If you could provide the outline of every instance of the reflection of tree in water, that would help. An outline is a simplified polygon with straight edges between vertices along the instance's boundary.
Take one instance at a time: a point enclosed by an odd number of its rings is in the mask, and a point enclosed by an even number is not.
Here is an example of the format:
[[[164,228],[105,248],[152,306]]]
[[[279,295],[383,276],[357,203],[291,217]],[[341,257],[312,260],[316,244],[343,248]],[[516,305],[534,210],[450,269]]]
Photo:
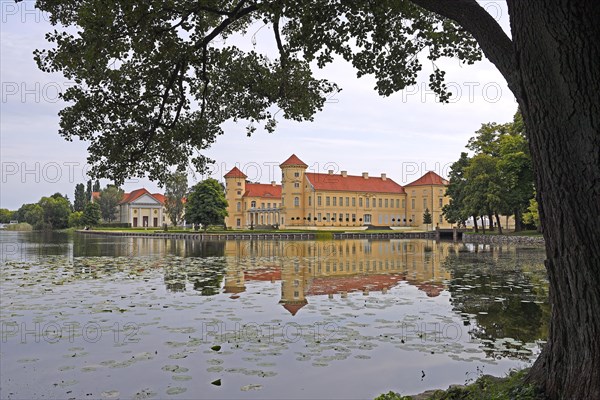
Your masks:
[[[550,319],[546,276],[542,263],[544,258],[543,251],[522,251],[516,248],[504,248],[500,247],[472,252],[461,251],[460,255],[452,253],[445,261],[443,266],[452,272],[453,278],[448,287],[452,295],[452,302],[455,311],[460,312],[465,320],[465,325],[472,325],[470,332],[472,337],[481,340],[485,347],[486,354],[491,357],[512,357],[527,358],[532,354],[525,346],[547,337],[547,324]],[[503,343],[497,339],[506,339]]]

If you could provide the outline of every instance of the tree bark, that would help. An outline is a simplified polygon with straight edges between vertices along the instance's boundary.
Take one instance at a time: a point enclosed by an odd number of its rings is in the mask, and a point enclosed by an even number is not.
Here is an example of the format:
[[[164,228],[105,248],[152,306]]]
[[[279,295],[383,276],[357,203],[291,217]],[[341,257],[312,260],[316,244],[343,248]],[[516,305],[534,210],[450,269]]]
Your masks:
[[[522,215],[521,210],[517,209],[515,209],[514,212],[515,223],[515,227],[514,231],[517,232],[521,232],[523,228],[522,223]]]
[[[489,229],[490,231],[494,231],[494,225],[493,221],[494,221],[493,217],[493,213],[491,211],[489,212],[488,213],[488,219]]]
[[[600,399],[600,65],[600,4],[596,1],[579,1],[576,5],[566,0],[555,0],[543,2],[526,2],[519,0],[508,0],[511,26],[521,78],[522,96],[517,96],[524,118],[532,156],[541,218],[547,253],[546,267],[548,272],[550,302],[552,309],[548,343],[531,370],[531,378],[542,384],[548,397],[555,399]]]
[[[501,223],[500,217],[496,211],[495,216],[498,229],[498,232],[501,236],[503,233]]]
[[[477,218],[477,216],[475,215],[472,216],[473,219],[475,232],[479,233]]]
[[[474,22],[473,17],[481,13],[475,1],[411,0],[416,4],[456,21],[474,36],[488,58],[501,72],[518,102],[524,119],[534,170],[541,223],[546,246],[550,304],[552,308],[548,342],[532,368],[529,378],[540,385],[550,399],[600,399],[600,65],[600,2],[596,0],[555,0],[537,1],[507,0],[511,29],[511,40],[498,30],[499,25],[483,15]]]

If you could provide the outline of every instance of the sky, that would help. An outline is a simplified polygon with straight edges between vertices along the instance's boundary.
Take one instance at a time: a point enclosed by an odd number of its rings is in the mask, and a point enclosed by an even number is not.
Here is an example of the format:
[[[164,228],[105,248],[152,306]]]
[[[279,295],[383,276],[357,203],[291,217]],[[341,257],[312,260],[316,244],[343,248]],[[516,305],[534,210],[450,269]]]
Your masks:
[[[380,97],[374,89],[376,80],[369,76],[357,78],[352,66],[341,60],[316,71],[316,76],[336,82],[343,89],[329,98],[322,112],[316,114],[312,122],[285,121],[280,117],[276,133],[268,133],[260,129],[250,137],[246,136],[246,122],[224,124],[224,133],[205,154],[215,161],[207,175],[189,174],[190,185],[210,176],[222,181],[222,176],[236,165],[253,181],[267,182],[280,180],[279,164],[294,153],[306,163],[311,172],[342,171],[357,175],[367,171],[372,177],[383,173],[400,184],[409,183],[431,169],[446,178],[451,164],[458,159],[468,140],[484,122],[509,122],[517,109],[517,104],[504,79],[491,63],[485,59],[473,65],[462,65],[456,60],[449,60],[436,64],[446,71],[447,85],[453,94],[449,104],[441,104],[427,87],[429,70],[427,62],[417,84],[386,98]],[[75,185],[87,181],[87,144],[79,141],[68,142],[58,135],[59,121],[58,113],[64,105],[58,99],[58,92],[69,87],[70,82],[61,75],[40,72],[33,59],[33,50],[50,48],[43,35],[53,29],[48,20],[48,16],[35,9],[34,2],[30,0],[15,4],[13,0],[0,0],[0,161],[1,165],[0,208],[17,209],[23,204],[36,202],[42,197],[58,192],[67,194],[72,201]],[[508,31],[508,17],[504,1],[481,1],[481,5]],[[264,29],[237,39],[242,47],[269,46],[270,34]],[[144,179],[133,179],[126,182],[122,189],[129,191],[144,187],[153,192],[161,191],[157,183]],[[111,182],[101,179],[102,187]]]

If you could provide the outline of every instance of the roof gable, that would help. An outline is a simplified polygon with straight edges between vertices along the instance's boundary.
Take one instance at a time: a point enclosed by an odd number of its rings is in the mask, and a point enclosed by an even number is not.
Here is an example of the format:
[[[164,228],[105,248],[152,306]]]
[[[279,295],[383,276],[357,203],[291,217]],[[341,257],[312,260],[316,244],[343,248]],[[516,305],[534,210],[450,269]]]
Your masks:
[[[280,167],[289,166],[299,166],[308,167],[308,165],[306,164],[301,160],[294,154],[292,154],[288,159],[281,164],[280,163]]]
[[[160,204],[162,203],[155,198],[149,193],[146,193],[131,201],[130,202],[130,203],[135,204]]]
[[[238,168],[236,167],[232,168],[227,174],[224,175],[225,178],[242,178],[244,179],[248,177]]]
[[[448,181],[444,179],[436,173],[432,171],[428,171],[428,172],[418,179],[404,186],[410,186],[431,185],[448,185]]]
[[[345,191],[360,192],[388,193],[401,194],[405,193],[403,187],[389,178],[383,179],[380,177],[370,177],[366,179],[361,176],[355,176],[349,175],[345,176],[329,174],[313,173],[305,173],[306,176],[312,186],[317,190]]]
[[[143,203],[148,204],[164,204],[164,195],[158,194],[153,195],[148,192],[145,188],[141,188],[133,191],[129,193],[124,193],[122,198],[119,204],[130,204],[134,203],[141,204]]]

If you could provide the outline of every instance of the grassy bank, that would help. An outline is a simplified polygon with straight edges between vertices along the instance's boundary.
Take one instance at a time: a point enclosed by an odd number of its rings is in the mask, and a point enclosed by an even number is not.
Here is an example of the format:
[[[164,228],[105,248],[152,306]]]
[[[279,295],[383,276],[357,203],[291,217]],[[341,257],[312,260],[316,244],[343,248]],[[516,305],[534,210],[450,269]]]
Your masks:
[[[436,390],[428,391],[418,395],[410,396],[403,396],[397,393],[391,392],[378,396],[375,400],[542,400],[545,398],[535,386],[525,383],[524,379],[528,371],[528,369],[517,371],[512,371],[506,378],[499,378],[488,375],[484,375],[471,384],[466,386],[457,385],[445,390]]]
[[[5,226],[4,230],[11,231],[32,231],[33,229],[32,225],[31,225],[27,223],[20,223],[16,224],[10,224]]]

